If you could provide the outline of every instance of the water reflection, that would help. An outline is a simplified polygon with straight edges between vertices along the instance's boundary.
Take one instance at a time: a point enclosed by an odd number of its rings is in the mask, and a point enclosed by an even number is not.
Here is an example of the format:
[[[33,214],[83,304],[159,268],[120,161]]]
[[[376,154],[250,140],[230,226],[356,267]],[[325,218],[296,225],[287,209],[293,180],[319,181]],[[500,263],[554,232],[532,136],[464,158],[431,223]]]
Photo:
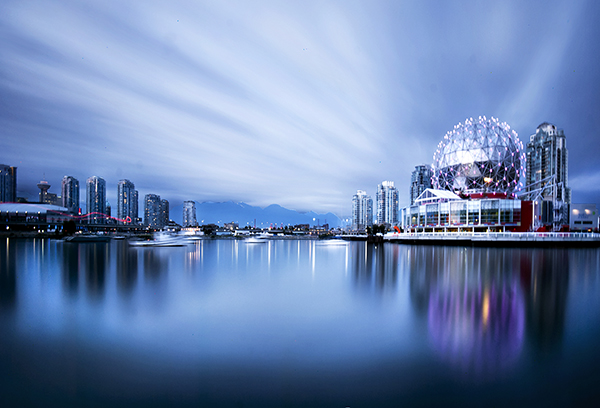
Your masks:
[[[451,362],[462,371],[477,375],[484,374],[494,374],[515,364],[523,345],[525,310],[523,295],[517,279],[514,258],[507,255],[503,250],[448,248],[432,248],[432,257],[444,260],[435,264],[436,268],[426,271],[430,276],[430,290],[428,306],[428,323],[433,346],[444,359]]]
[[[71,296],[76,296],[79,285],[79,279],[80,245],[68,243],[63,245],[62,246],[62,252],[63,256],[62,263],[62,279],[64,292]]]
[[[130,296],[136,285],[138,274],[138,254],[136,249],[130,247],[126,241],[115,242],[116,260],[116,271],[117,287],[121,295]]]
[[[569,279],[569,251],[557,249],[552,251],[537,250],[529,251],[528,256],[521,258],[521,283],[527,299],[527,324],[529,337],[534,344],[536,352],[545,355],[552,353],[560,346],[563,336]]]
[[[17,250],[16,245],[12,244],[9,238],[1,239],[2,245],[0,245],[0,310],[12,310],[15,305],[17,296],[16,283],[16,268]]]
[[[103,298],[105,290],[106,270],[108,263],[108,243],[82,243],[80,244],[75,244],[77,247],[84,260],[86,277],[86,285],[88,296],[91,300],[100,300]],[[70,245],[74,244],[66,244]]]
[[[356,243],[350,246],[351,250],[347,257],[351,258],[348,263],[351,269],[351,274],[357,287],[363,289],[374,289],[380,293],[386,289],[395,289],[397,283],[398,273],[398,264],[399,250],[398,246],[376,245],[364,243]]]
[[[537,350],[551,350],[559,346],[564,325],[569,276],[568,250],[529,250],[490,248],[470,248],[407,246],[403,262],[410,275],[409,286],[412,304],[417,315],[427,319],[432,346],[441,357],[463,372],[476,375],[487,374],[493,376],[515,365],[524,347],[524,337],[527,332]]]

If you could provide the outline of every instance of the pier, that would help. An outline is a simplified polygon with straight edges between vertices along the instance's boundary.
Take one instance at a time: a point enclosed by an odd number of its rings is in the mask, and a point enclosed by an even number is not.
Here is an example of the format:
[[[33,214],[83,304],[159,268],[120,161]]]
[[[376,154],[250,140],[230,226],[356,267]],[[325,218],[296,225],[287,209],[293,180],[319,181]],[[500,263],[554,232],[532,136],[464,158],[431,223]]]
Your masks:
[[[390,242],[404,244],[439,245],[468,246],[520,247],[600,247],[600,234],[596,233],[583,233],[549,232],[540,233],[530,232],[521,233],[515,232],[423,232],[419,233],[388,233],[383,238],[385,242]]]

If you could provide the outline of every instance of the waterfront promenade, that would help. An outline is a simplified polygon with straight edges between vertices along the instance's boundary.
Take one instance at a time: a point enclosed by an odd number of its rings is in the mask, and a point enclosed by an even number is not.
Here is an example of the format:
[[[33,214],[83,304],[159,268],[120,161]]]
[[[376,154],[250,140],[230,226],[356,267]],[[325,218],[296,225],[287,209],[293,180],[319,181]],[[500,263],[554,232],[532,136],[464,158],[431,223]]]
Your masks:
[[[528,247],[600,247],[600,234],[596,233],[582,233],[548,232],[541,233],[529,232],[525,233],[505,232],[421,232],[419,233],[388,233],[383,237],[384,241],[389,242],[408,244],[453,245],[480,246],[505,246]]]

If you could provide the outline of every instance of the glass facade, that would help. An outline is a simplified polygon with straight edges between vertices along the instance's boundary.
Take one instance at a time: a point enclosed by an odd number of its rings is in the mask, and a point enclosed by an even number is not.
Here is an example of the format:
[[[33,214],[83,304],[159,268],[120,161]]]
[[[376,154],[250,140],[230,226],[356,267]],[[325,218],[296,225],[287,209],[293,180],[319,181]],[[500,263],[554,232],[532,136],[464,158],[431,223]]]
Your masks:
[[[412,206],[404,211],[405,217],[403,221],[405,227],[431,227],[435,228],[442,227],[460,227],[521,226],[521,201],[506,199],[483,199],[481,200],[458,200],[447,202],[431,203]]]

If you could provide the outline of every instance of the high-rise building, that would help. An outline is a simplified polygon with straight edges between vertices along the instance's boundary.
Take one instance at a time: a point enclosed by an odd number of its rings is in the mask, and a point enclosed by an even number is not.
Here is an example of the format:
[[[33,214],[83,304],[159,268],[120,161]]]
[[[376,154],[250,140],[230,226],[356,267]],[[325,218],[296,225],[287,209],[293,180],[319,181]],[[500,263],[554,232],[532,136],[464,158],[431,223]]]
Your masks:
[[[88,222],[93,223],[103,223],[104,221],[106,210],[105,206],[106,200],[106,184],[104,179],[96,176],[92,176],[86,180],[86,208],[88,216]]]
[[[372,210],[373,204],[372,199],[366,192],[362,190],[358,190],[356,194],[353,196],[352,205],[352,228],[355,230],[365,230],[367,227],[372,225],[373,218],[373,214]]]
[[[569,206],[571,202],[571,190],[568,186],[568,152],[564,130],[557,129],[555,125],[545,122],[537,127],[536,133],[530,136],[530,140],[527,144],[526,177],[526,196],[533,201],[541,200],[547,202],[540,206],[540,211],[544,206],[552,209],[546,212],[552,214],[551,219],[541,220],[556,226],[569,224]]]
[[[138,190],[134,190],[132,193],[132,207],[131,205],[132,211],[132,216],[131,222],[135,224],[142,223],[138,220],[140,220],[139,215],[139,197]]]
[[[398,224],[398,191],[395,187],[393,181],[383,181],[377,188],[376,198],[377,204],[377,224],[386,224],[392,226]]]
[[[183,214],[182,227],[193,227],[197,226],[196,211],[195,201],[183,201]]]
[[[167,200],[163,199],[162,201],[161,199],[161,227],[164,227],[168,225],[170,219],[169,214],[169,203]]]
[[[64,176],[62,180],[61,187],[62,206],[68,209],[71,214],[78,214],[79,212],[80,190],[79,185],[79,181],[75,178],[71,176]]]
[[[148,227],[157,229],[162,227],[162,217],[161,200],[159,195],[153,194],[146,194],[144,200],[145,205],[144,212],[144,224]]]
[[[415,166],[415,170],[411,173],[411,177],[410,194],[411,205],[413,205],[420,194],[428,188],[432,188],[432,178],[433,174],[430,166],[426,165],[419,165]]]
[[[6,165],[0,164],[0,202],[16,202],[17,199],[16,194],[17,172],[17,168]]]
[[[130,223],[134,222],[138,215],[137,213],[138,205],[138,194],[133,183],[128,180],[124,179],[119,181],[118,186],[117,218],[119,223]]]

